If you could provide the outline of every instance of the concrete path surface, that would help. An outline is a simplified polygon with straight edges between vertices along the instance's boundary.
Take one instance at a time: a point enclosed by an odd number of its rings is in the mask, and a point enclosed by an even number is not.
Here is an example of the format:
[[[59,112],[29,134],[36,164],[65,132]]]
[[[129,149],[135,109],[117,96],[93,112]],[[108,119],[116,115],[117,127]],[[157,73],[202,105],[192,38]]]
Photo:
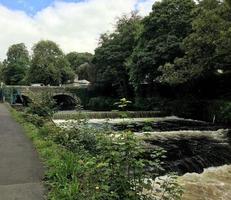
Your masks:
[[[9,112],[5,105],[0,104],[0,200],[43,200],[45,191],[42,183],[43,171],[43,167],[33,146],[31,142],[24,134],[22,129],[20,125],[15,122],[11,117]]]

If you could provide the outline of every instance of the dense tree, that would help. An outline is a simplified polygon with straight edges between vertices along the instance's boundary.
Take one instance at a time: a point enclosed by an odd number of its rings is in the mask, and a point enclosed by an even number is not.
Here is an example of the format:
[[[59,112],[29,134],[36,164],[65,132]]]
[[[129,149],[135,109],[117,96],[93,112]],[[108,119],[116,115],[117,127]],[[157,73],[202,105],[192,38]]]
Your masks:
[[[95,66],[91,63],[87,63],[87,62],[83,64],[78,67],[77,72],[78,76],[80,80],[88,80],[90,82],[95,82],[96,76]]]
[[[180,57],[184,55],[184,52],[181,48],[182,43],[184,38],[191,32],[191,22],[193,18],[192,10],[195,8],[195,4],[193,0],[163,0],[154,4],[152,11],[149,16],[145,17],[143,21],[144,28],[140,36],[139,41],[128,63],[128,66],[130,70],[130,80],[135,88],[138,89],[143,83],[151,85],[155,83],[156,79],[160,74],[158,68],[166,63],[174,61],[175,57]]]
[[[202,0],[198,5],[195,11],[197,15],[193,21],[193,32],[184,40],[183,47],[186,53],[185,57],[176,59],[173,64],[168,64],[162,67],[161,70],[163,73],[162,80],[172,84],[181,83],[195,79],[201,78],[205,79],[212,76],[217,74],[219,72],[221,73],[231,69],[231,24],[231,10],[226,3],[215,0]]]
[[[70,64],[72,69],[76,72],[77,72],[79,66],[86,63],[90,63],[93,57],[94,56],[90,53],[85,52],[87,53],[85,53],[71,52],[67,54],[66,57]]]
[[[24,84],[26,80],[25,79],[27,71],[29,68],[30,62],[29,53],[26,47],[23,43],[19,43],[21,44],[15,44],[9,47],[7,54],[7,58],[4,61],[3,73],[2,74],[4,82],[9,85],[17,85]]]
[[[57,85],[67,83],[68,81],[72,81],[74,78],[74,73],[70,66],[69,62],[68,61],[62,51],[58,46],[57,44],[51,41],[40,41],[33,47],[32,64],[29,72],[29,76],[31,80],[31,82],[36,83],[42,83],[46,85],[50,84],[51,85]]]
[[[140,90],[145,94],[149,93],[158,94],[163,90],[170,91],[170,96],[176,92],[184,90],[195,96],[195,91],[200,94],[207,89],[201,89],[203,84],[210,86],[212,82],[214,88],[222,84],[228,93],[227,86],[230,80],[231,68],[231,0],[198,0],[196,4],[194,0],[162,0],[156,2],[153,6],[152,11],[148,16],[142,19],[135,13],[119,18],[113,32],[101,35],[99,44],[95,51],[95,55],[88,53],[80,53],[74,52],[64,55],[61,49],[53,41],[41,41],[34,46],[31,65],[29,69],[30,61],[28,53],[24,44],[20,44],[11,46],[8,51],[7,58],[4,62],[2,71],[0,63],[0,80],[2,75],[2,79],[8,84],[23,84],[27,79],[25,75],[28,70],[28,81],[56,85],[72,81],[76,72],[80,79],[85,79],[93,83],[96,93],[101,92],[99,95],[111,95],[119,97],[133,97],[133,88],[136,88],[136,95],[141,96]]]
[[[4,81],[3,80],[3,65],[1,61],[0,63],[0,82]]]
[[[231,0],[225,0],[225,2],[229,5],[227,6],[231,7]]]
[[[105,86],[103,87],[111,88],[111,91],[117,91],[117,95],[123,96],[127,96],[129,92],[129,80],[128,71],[126,68],[126,63],[127,59],[132,53],[137,37],[139,31],[141,27],[140,23],[141,19],[136,13],[132,13],[131,16],[124,16],[118,20],[114,32],[110,34],[103,34],[100,39],[99,46],[95,51],[95,55],[93,59],[93,63],[95,64],[97,75],[96,83]]]

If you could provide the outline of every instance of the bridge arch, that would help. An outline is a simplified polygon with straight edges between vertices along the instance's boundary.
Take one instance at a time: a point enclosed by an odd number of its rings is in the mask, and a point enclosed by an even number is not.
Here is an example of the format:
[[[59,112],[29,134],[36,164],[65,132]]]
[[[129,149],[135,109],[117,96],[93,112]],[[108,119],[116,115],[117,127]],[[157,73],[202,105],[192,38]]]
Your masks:
[[[18,93],[15,97],[15,102],[13,103],[18,104],[20,104],[24,106],[28,106],[28,104],[32,102],[31,98],[27,95],[23,94],[19,95]]]
[[[56,104],[60,110],[72,110],[76,108],[76,106],[80,104],[80,99],[74,95],[69,93],[55,93],[57,94],[53,94],[53,99],[55,100]]]

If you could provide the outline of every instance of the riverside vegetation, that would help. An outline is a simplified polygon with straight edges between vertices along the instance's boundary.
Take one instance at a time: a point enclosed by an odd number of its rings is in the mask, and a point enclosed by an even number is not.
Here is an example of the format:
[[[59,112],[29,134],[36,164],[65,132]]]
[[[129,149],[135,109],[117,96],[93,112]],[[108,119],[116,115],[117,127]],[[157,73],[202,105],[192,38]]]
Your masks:
[[[111,129],[99,130],[87,127],[85,121],[78,121],[72,128],[64,129],[56,127],[50,120],[54,110],[52,103],[47,104],[46,101],[50,99],[46,96],[35,98],[30,104],[29,108],[22,112],[12,111],[13,116],[23,125],[28,135],[33,141],[46,165],[47,169],[45,179],[48,189],[48,199],[55,200],[79,200],[83,199],[92,200],[153,200],[158,199],[169,200],[171,199],[176,200],[181,198],[182,191],[174,176],[170,176],[162,181],[157,181],[155,184],[159,186],[153,189],[153,182],[163,170],[161,166],[164,155],[163,150],[158,148],[151,153],[152,161],[143,158],[144,150],[143,141],[135,136],[134,133],[128,131],[114,132]]]
[[[231,0],[163,0],[155,2],[149,15],[142,17],[134,13],[119,17],[115,24],[114,30],[101,35],[98,45],[93,54],[73,52],[65,54],[59,46],[54,41],[38,41],[30,52],[24,44],[15,44],[9,47],[6,59],[0,62],[0,81],[8,85],[29,85],[35,83],[57,86],[61,84],[72,84],[76,75],[81,79],[85,79],[91,83],[88,89],[79,90],[75,88],[71,92],[80,97],[85,110],[109,111],[114,109],[114,102],[121,98],[125,97],[133,101],[134,105],[129,106],[131,110],[167,110],[170,114],[179,115],[183,117],[229,124],[231,120],[230,113],[231,109],[230,102],[231,97],[230,84],[231,72],[230,68],[231,64]]]

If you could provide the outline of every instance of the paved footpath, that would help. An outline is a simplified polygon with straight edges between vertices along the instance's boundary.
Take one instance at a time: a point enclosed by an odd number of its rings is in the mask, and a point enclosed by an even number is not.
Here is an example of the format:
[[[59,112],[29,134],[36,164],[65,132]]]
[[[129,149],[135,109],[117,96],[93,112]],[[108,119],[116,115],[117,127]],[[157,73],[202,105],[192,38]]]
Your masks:
[[[31,142],[25,135],[20,125],[15,122],[11,117],[9,112],[6,106],[0,103],[0,200],[44,200],[44,188],[42,184],[43,171],[43,167],[33,146]]]

